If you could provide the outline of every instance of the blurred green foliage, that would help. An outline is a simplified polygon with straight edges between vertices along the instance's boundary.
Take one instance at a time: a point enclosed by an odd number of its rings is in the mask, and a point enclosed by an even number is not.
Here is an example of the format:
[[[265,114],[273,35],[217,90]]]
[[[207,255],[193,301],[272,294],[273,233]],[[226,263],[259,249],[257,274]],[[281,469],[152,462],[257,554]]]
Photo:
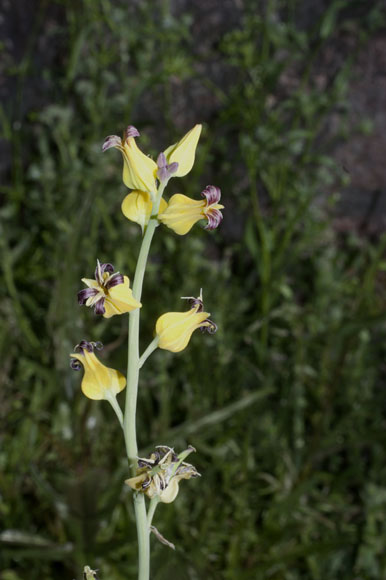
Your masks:
[[[142,336],[144,348],[151,339],[155,318],[165,311],[182,308],[178,297],[194,294],[203,286],[205,303],[220,328],[215,337],[195,335],[188,350],[178,355],[157,351],[145,366],[139,396],[138,431],[143,453],[160,443],[182,448],[192,443],[199,451],[192,461],[204,477],[181,485],[178,501],[158,509],[154,523],[178,548],[172,555],[153,538],[152,577],[181,579],[378,580],[386,575],[385,332],[385,237],[375,240],[335,232],[331,218],[334,196],[347,180],[328,154],[336,139],[351,138],[346,122],[347,90],[356,51],[344,52],[335,68],[323,67],[323,52],[349,33],[359,48],[385,22],[381,4],[333,0],[308,31],[297,22],[301,2],[241,2],[234,22],[215,44],[195,45],[193,32],[200,15],[192,9],[176,16],[168,2],[110,0],[63,0],[51,4],[39,2],[26,51],[20,62],[8,57],[8,73],[15,86],[13,98],[1,111],[2,134],[13,159],[7,180],[1,187],[1,331],[0,567],[2,580],[43,580],[80,578],[84,564],[100,569],[101,580],[136,577],[136,540],[130,491],[121,484],[127,475],[121,432],[110,407],[85,400],[79,389],[80,376],[69,369],[68,354],[80,339],[103,340],[108,365],[125,370],[126,317],[97,320],[89,310],[77,308],[76,295],[82,276],[91,277],[97,258],[132,276],[139,246],[139,230],[119,212],[125,189],[121,181],[121,160],[116,152],[100,153],[103,138],[133,122],[141,131],[141,148],[155,154],[198,121],[206,122],[194,169],[188,179],[172,181],[168,191],[196,195],[210,181],[223,188],[224,222],[212,236],[198,228],[182,239],[163,228],[158,229],[145,281]],[[37,72],[42,88],[42,105],[29,106],[25,99],[36,65],[35,50],[41,40],[58,48],[56,58]],[[203,119],[182,95],[200,86],[211,103]],[[329,133],[327,119],[332,112],[340,118],[339,128]],[[204,67],[213,62],[213,75]]]

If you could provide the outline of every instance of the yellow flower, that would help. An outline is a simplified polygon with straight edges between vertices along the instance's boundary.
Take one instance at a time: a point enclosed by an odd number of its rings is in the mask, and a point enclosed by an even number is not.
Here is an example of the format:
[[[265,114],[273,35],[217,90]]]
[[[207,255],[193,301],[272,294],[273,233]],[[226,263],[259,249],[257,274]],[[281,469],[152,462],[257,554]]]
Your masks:
[[[93,352],[95,348],[99,350],[104,346],[99,343],[82,341],[74,348],[75,352],[70,355],[71,359],[71,367],[75,370],[79,370],[83,366],[84,370],[84,374],[81,385],[81,389],[85,396],[93,400],[101,400],[103,399],[110,400],[126,387],[126,379],[119,371],[107,367],[100,362]]]
[[[105,140],[102,148],[103,152],[112,147],[119,149],[122,153],[124,162],[123,171],[123,183],[130,189],[138,190],[155,193],[157,188],[156,183],[156,178],[158,167],[156,163],[149,157],[144,154],[137,146],[135,138],[140,135],[138,131],[135,127],[130,125],[126,129],[124,142],[120,137],[113,135],[109,135]]]
[[[167,182],[172,175],[179,177],[185,176],[191,169],[194,163],[196,147],[201,133],[202,125],[197,124],[177,143],[171,146],[158,156],[157,163],[147,156],[138,148],[135,140],[140,134],[134,126],[129,125],[125,132],[124,141],[118,135],[111,135],[106,138],[101,149],[105,151],[113,147],[119,149],[122,153],[124,162],[123,173],[123,180],[126,186],[130,189],[147,192],[154,196],[157,189],[156,178],[161,182]]]
[[[176,497],[178,493],[180,480],[200,476],[196,469],[193,465],[184,462],[183,459],[193,450],[192,446],[178,456],[171,447],[164,446],[157,446],[155,452],[151,453],[150,458],[139,458],[138,463],[137,475],[125,481],[133,490],[144,493],[151,499],[157,495],[162,503],[171,503]]]
[[[124,314],[142,306],[133,296],[129,283],[129,278],[120,274],[119,272],[114,273],[114,267],[108,263],[101,264],[97,259],[97,266],[95,272],[95,279],[91,279],[83,278],[82,281],[89,287],[78,292],[78,304],[93,307],[96,314],[102,314],[106,319],[118,314]]]
[[[158,318],[156,325],[156,334],[158,337],[158,347],[173,352],[181,352],[187,345],[193,332],[197,329],[205,330],[212,334],[217,331],[217,326],[209,319],[210,313],[203,311],[202,294],[199,298],[188,297],[192,307],[188,312],[171,312],[164,314]]]
[[[166,149],[164,152],[167,164],[178,163],[178,168],[173,172],[173,176],[178,177],[182,177],[189,173],[192,168],[194,163],[197,144],[201,133],[202,128],[202,124],[197,124],[178,142]]]
[[[121,206],[122,211],[126,218],[140,225],[143,233],[145,227],[148,223],[151,215],[153,203],[148,192],[136,190],[128,194],[124,199]],[[159,211],[162,212],[166,210],[167,206],[167,202],[162,198],[160,202],[160,206]]]
[[[221,189],[215,186],[209,185],[203,190],[201,194],[205,199],[201,201],[191,199],[184,195],[180,194],[173,195],[169,201],[167,208],[158,216],[159,220],[178,234],[181,235],[188,233],[195,223],[203,219],[208,220],[205,229],[211,230],[214,229],[219,225],[223,218],[221,210],[224,206],[218,203],[221,198]]]

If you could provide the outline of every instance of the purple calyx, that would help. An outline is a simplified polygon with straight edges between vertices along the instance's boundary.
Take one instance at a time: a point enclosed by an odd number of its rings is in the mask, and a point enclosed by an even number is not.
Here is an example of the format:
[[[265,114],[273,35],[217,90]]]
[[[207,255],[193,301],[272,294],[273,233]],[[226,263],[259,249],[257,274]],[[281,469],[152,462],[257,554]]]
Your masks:
[[[211,230],[216,229],[219,225],[221,222],[223,218],[223,216],[220,210],[215,209],[211,209],[207,211],[206,215],[208,223],[207,224],[204,229]]]
[[[167,181],[177,170],[179,165],[176,161],[168,165],[165,154],[163,152],[159,154],[157,160],[157,164],[158,168],[157,175],[158,179],[162,182]]]
[[[84,351],[85,350],[86,350],[90,353],[94,351],[94,349],[98,350],[102,350],[103,348],[103,344],[99,341],[95,342],[91,342],[83,340],[81,342],[74,347],[74,352],[78,352],[83,355]]]
[[[121,138],[115,135],[111,135],[107,137],[106,137],[104,142],[102,146],[102,151],[104,152],[109,149],[113,147],[120,147],[122,146],[122,142]]]
[[[74,347],[74,352],[84,355],[84,351],[91,353],[95,350],[93,349],[99,350],[103,349],[103,344],[100,342],[91,342],[83,340]],[[74,370],[79,370],[83,367],[80,361],[71,357],[70,366]]]
[[[134,137],[139,137],[140,135],[140,134],[136,127],[132,125],[130,125],[126,128],[125,133],[125,137],[126,139]]]
[[[211,185],[209,185],[201,192],[201,196],[206,198],[207,203],[207,207],[208,206],[215,204],[220,202],[221,197],[221,191],[219,187]]]

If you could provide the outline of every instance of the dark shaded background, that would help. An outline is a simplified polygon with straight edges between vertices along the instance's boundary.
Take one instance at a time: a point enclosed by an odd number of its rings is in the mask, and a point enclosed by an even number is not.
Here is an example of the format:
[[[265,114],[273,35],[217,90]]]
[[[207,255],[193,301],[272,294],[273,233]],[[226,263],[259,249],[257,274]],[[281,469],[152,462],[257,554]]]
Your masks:
[[[215,183],[223,190],[224,220],[217,232],[209,233],[197,226],[188,236],[180,237],[163,228],[158,229],[144,285],[142,347],[151,339],[155,319],[163,312],[182,308],[178,297],[195,294],[203,286],[206,305],[220,329],[214,337],[195,334],[187,350],[177,356],[157,351],[144,369],[139,395],[138,428],[142,454],[161,442],[180,449],[191,443],[198,449],[193,461],[203,478],[183,483],[176,502],[158,509],[155,524],[177,547],[175,554],[152,539],[152,577],[187,579],[361,580],[385,578],[386,501],[385,468],[385,271],[386,31],[384,2],[299,0],[206,2],[95,0],[31,2],[17,1],[0,4],[1,185],[0,390],[0,580],[40,580],[80,578],[84,564],[100,569],[101,580],[136,577],[136,541],[130,491],[121,484],[128,474],[120,431],[110,407],[84,399],[79,389],[80,377],[69,368],[68,355],[81,339],[103,340],[106,364],[125,370],[126,317],[101,320],[76,305],[81,276],[91,277],[97,257],[132,277],[139,247],[139,231],[122,216],[119,206],[126,192],[121,180],[121,160],[115,151],[100,153],[104,137],[134,123],[141,132],[140,147],[154,156],[199,121],[205,123],[195,166],[187,178],[170,182],[169,195],[178,191],[197,198],[206,183]]]

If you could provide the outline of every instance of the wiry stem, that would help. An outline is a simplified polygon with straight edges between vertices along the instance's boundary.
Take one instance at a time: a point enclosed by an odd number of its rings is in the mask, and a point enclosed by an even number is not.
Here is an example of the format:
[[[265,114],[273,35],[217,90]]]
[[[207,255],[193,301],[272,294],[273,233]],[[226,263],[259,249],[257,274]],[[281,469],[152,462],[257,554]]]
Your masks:
[[[159,341],[159,337],[157,335],[153,340],[148,346],[142,355],[139,360],[139,368],[142,368],[148,357],[157,349]]]
[[[129,321],[128,360],[126,402],[123,426],[126,448],[132,475],[136,475],[138,451],[136,429],[136,411],[140,363],[139,354],[139,338],[140,308],[130,312]],[[150,568],[150,552],[149,531],[144,494],[134,493],[134,504],[137,530],[139,557],[138,580],[149,580]],[[132,289],[134,298],[139,301],[141,300],[143,281],[151,242],[158,223],[156,217],[158,213],[160,201],[167,182],[160,183],[153,206],[151,217],[145,231],[140,250]]]
[[[122,428],[123,428],[123,414],[120,406],[116,398],[110,391],[106,391],[106,395],[107,399],[111,405],[115,413]]]
[[[149,508],[147,516],[147,524],[150,531],[150,526],[152,525],[152,521],[154,514],[159,502],[160,501],[158,496],[156,496],[151,499]]]

